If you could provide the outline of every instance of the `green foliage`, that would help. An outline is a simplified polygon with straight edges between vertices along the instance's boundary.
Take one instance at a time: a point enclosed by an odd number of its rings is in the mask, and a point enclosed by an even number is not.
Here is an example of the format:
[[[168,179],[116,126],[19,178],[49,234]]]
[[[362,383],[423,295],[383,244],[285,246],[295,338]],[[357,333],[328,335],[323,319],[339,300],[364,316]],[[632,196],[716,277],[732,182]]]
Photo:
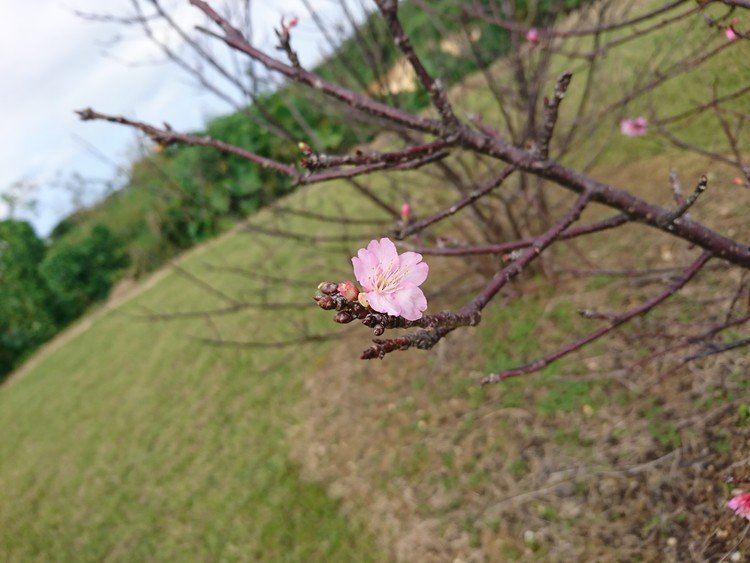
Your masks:
[[[0,304],[0,380],[28,353],[56,332],[55,324],[49,313],[51,295],[37,269],[44,255],[45,250],[44,243],[38,238],[29,224],[22,221],[6,220],[0,222]]]
[[[102,225],[96,225],[82,242],[75,244],[63,242],[52,247],[39,266],[39,270],[55,299],[54,309],[58,322],[64,324],[77,317],[92,303],[106,297],[120,271],[128,265],[128,258],[124,251],[122,244],[112,233],[110,229]]]

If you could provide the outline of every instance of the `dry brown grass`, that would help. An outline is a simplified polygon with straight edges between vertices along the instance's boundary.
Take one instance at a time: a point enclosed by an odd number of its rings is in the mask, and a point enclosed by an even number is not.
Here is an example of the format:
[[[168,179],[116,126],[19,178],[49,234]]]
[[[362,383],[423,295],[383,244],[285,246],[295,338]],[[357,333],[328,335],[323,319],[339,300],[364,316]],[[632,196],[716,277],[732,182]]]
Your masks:
[[[749,403],[746,353],[742,351],[679,367],[683,351],[633,369],[637,361],[665,342],[657,337],[701,328],[699,318],[720,318],[728,302],[715,300],[737,284],[739,277],[719,269],[706,272],[665,308],[632,323],[629,328],[542,373],[483,390],[475,385],[478,376],[502,363],[527,360],[593,327],[573,313],[577,307],[622,310],[659,291],[664,281],[583,279],[561,274],[554,276],[555,294],[541,274],[523,283],[523,306],[508,292],[478,329],[455,333],[431,353],[399,352],[379,363],[355,360],[368,337],[364,328],[349,331],[306,383],[307,396],[293,437],[296,455],[310,477],[323,481],[353,517],[367,521],[393,559],[404,561],[495,561],[518,560],[586,561],[669,561],[716,560],[737,550],[748,553],[750,540],[742,537],[745,523],[724,506],[731,492],[722,477],[750,473],[750,421],[743,418],[741,405]],[[558,251],[545,271],[590,261],[600,268],[650,267],[686,264],[697,252],[662,235],[644,237],[644,227],[633,226],[585,243]],[[750,193],[731,184],[731,172],[713,167],[709,194],[692,213],[724,232],[747,239]],[[638,185],[639,194],[668,205],[670,193],[666,176],[671,165],[679,169],[685,185],[708,168],[700,159],[677,160],[664,156],[624,169],[598,171],[615,185]],[[437,308],[456,299],[447,295]],[[647,187],[641,179],[654,178]],[[433,271],[445,267],[436,261]]]

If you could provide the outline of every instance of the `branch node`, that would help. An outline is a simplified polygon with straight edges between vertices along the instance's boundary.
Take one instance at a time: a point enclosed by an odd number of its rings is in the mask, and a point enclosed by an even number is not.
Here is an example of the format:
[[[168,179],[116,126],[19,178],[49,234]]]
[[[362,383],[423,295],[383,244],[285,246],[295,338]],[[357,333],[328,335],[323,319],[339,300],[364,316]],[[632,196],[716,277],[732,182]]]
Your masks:
[[[537,156],[547,161],[549,154],[549,146],[555,125],[558,119],[559,107],[566,94],[572,78],[572,73],[568,70],[559,75],[555,87],[552,99],[544,97],[544,119],[538,144],[534,150]]]
[[[678,208],[662,217],[657,220],[657,226],[671,230],[675,222],[687,212],[704,192],[706,190],[708,183],[707,175],[702,175],[694,191]],[[673,190],[675,184],[673,182]]]

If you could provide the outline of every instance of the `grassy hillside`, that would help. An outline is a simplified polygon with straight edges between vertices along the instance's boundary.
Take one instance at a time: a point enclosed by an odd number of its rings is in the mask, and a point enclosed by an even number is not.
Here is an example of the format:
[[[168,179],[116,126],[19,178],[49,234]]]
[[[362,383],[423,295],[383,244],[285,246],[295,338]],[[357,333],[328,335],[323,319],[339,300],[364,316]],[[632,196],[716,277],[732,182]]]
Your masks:
[[[197,343],[191,336],[215,336],[215,329],[232,339],[282,339],[295,334],[295,324],[304,316],[318,276],[339,254],[327,251],[297,253],[297,243],[274,240],[273,256],[258,237],[234,233],[196,252],[180,263],[232,295],[253,294],[253,283],[232,274],[206,274],[205,261],[274,272],[295,261],[296,276],[310,281],[309,289],[277,284],[272,300],[297,299],[304,311],[250,314],[217,321],[217,326],[208,326],[203,319],[162,324],[134,320],[130,315],[143,313],[146,308],[162,311],[217,307],[227,304],[184,277],[172,272],[126,305],[101,316],[81,335],[40,361],[34,369],[0,388],[0,550],[9,561],[50,560],[80,561],[115,560],[206,560],[343,561],[379,559],[360,518],[345,518],[319,485],[301,480],[297,465],[290,459],[285,431],[293,420],[293,407],[301,397],[303,374],[311,359],[321,356],[326,346],[252,350],[221,349]],[[321,332],[321,316],[312,315],[310,330]]]

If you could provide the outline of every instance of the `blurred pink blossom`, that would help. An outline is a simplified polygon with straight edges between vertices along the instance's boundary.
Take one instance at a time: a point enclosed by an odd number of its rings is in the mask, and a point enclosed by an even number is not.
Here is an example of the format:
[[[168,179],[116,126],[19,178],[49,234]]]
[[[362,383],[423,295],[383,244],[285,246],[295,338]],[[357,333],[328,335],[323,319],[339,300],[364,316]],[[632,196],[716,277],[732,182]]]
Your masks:
[[[726,37],[727,41],[733,41],[737,39],[738,37],[736,33],[732,27],[728,26],[729,27],[726,27],[724,32]]]
[[[409,203],[408,202],[404,202],[400,210],[401,216],[402,221],[406,223],[409,219],[411,211],[411,207]]]
[[[648,119],[642,117],[623,119],[620,123],[620,130],[623,135],[631,137],[637,137],[645,135],[647,133],[648,125]]]
[[[750,520],[750,493],[742,493],[732,498],[726,505],[735,512],[739,516]]]
[[[362,293],[373,310],[395,316],[400,316],[408,320],[419,320],[427,307],[427,302],[423,292],[418,286],[426,280],[429,269],[428,265],[422,261],[422,255],[411,251],[399,255],[393,242],[387,238],[381,238],[380,241],[373,240],[352,259],[355,276],[363,288]]]
[[[534,27],[529,28],[526,34],[526,40],[530,43],[535,45],[540,42],[540,34],[538,29]]]

